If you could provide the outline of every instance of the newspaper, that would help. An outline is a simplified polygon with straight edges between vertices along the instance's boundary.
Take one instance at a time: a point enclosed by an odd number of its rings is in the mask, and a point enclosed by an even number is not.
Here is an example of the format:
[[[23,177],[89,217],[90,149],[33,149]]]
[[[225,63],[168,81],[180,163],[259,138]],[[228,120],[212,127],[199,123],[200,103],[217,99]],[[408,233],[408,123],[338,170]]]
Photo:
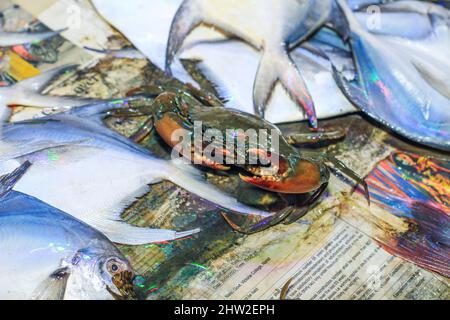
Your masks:
[[[333,176],[329,184],[328,195],[302,219],[290,225],[278,225],[260,233],[245,235],[235,232],[220,215],[221,211],[211,204],[206,204],[178,187],[166,182],[152,186],[150,192],[123,213],[123,217],[130,223],[146,226],[186,229],[199,226],[203,229],[199,235],[170,243],[161,243],[142,246],[119,246],[142,278],[138,285],[142,296],[148,299],[279,299],[282,288],[289,282],[286,299],[449,299],[450,295],[448,278],[420,267],[416,264],[388,253],[381,244],[388,242],[387,233],[407,233],[409,226],[407,221],[374,204],[369,207],[362,196],[347,183]],[[47,90],[49,94],[69,94],[100,98],[123,97],[128,90],[153,82],[172,81],[146,60],[138,60],[105,58],[99,61],[79,48],[86,46],[109,48],[116,46],[119,37],[112,29],[97,22],[91,26],[89,20],[83,20],[82,26],[87,28],[81,31],[71,25],[63,35],[77,46],[66,41],[69,48],[54,65],[58,65],[62,60],[87,64],[88,68],[52,86]],[[369,174],[377,164],[394,152],[395,148],[386,143],[387,133],[372,126],[358,115],[341,119],[352,132],[343,143],[326,149],[363,176]],[[61,22],[71,5],[89,5],[88,1],[54,0],[41,1],[17,0],[15,2],[53,29],[68,27]],[[141,120],[109,119],[107,124],[125,134],[131,134]],[[241,190],[238,177],[210,174],[211,181],[218,180],[223,188]],[[153,140],[146,140],[144,146],[163,153],[161,145]],[[16,112],[17,117],[27,111]]]
[[[128,44],[126,40],[106,22],[100,18],[89,0],[49,0],[43,1],[21,0],[14,0],[14,2],[29,12],[35,17],[53,30],[64,30],[61,35],[74,44],[80,47],[88,47],[98,49],[105,49],[120,48]]]

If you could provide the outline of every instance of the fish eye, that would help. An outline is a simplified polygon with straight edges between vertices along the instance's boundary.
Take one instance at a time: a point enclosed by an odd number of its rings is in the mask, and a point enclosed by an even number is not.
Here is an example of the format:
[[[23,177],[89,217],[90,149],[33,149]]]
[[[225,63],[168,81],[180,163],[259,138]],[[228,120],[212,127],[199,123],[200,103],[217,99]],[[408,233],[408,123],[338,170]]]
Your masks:
[[[108,272],[114,275],[115,274],[121,272],[123,268],[122,263],[113,259],[112,259],[107,262],[107,268]]]
[[[77,255],[73,257],[72,260],[72,264],[75,265],[76,265],[80,262],[81,258],[79,255]]]

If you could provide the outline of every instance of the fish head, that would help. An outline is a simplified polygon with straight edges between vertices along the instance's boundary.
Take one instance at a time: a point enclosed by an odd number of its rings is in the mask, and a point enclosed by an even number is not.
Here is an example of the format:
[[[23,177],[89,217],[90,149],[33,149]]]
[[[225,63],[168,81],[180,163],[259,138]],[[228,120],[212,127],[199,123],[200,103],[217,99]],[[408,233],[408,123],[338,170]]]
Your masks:
[[[103,257],[98,266],[98,271],[101,279],[102,279],[106,289],[113,298],[117,300],[133,300],[137,298],[134,291],[133,282],[135,275],[130,263],[125,258],[116,256]]]
[[[133,284],[135,274],[128,260],[113,246],[114,250],[94,249],[87,249],[79,250],[71,261],[75,285],[71,286],[76,290],[75,296],[90,299],[104,299],[129,300],[136,299]]]

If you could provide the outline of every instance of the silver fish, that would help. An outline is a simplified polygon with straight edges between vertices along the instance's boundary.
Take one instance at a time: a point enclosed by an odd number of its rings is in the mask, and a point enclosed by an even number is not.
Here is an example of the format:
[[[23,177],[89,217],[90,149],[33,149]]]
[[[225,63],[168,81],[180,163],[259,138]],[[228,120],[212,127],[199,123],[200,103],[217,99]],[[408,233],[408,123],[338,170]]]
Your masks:
[[[84,49],[100,54],[117,58],[136,59],[147,59],[143,54],[136,49],[132,48],[116,49],[97,49],[85,46]]]
[[[61,33],[65,29],[54,31],[32,32],[14,32],[4,31],[3,27],[4,23],[4,19],[3,14],[0,13],[0,47],[7,47],[16,45],[20,45],[30,43],[41,41],[49,38]]]
[[[30,43],[41,41],[49,38],[59,34],[65,30],[60,30],[56,31],[32,32],[10,32],[0,31],[0,47],[6,47],[25,44]]]
[[[233,40],[201,43],[183,51],[179,58],[191,58],[201,60],[196,67],[214,84],[219,95],[227,100],[227,107],[238,109],[253,114],[252,97],[253,77],[258,67],[259,53],[241,41]],[[310,41],[291,51],[290,55],[295,64],[302,69],[302,75],[321,118],[330,117],[357,111],[351,102],[345,97],[333,78],[332,66],[329,60],[331,55],[335,65],[339,65],[339,71],[346,69],[349,75],[354,75],[352,55],[350,51],[328,52],[328,57],[311,45]],[[304,116],[288,96],[283,93],[281,88],[275,87],[270,103],[266,107],[265,117],[271,122],[278,123],[305,120]],[[278,109],[277,106],[284,106]]]
[[[170,74],[170,66],[176,54],[182,46],[183,42],[192,30],[202,23],[216,27],[221,30],[236,36],[262,52],[262,56],[254,82],[253,97],[255,112],[263,116],[274,85],[279,81],[286,89],[307,114],[311,126],[317,128],[317,120],[315,108],[308,89],[299,71],[289,56],[288,51],[304,40],[321,26],[328,21],[332,14],[333,2],[329,1],[270,0],[266,1],[248,0],[184,0],[180,6],[173,20],[168,40],[166,58],[166,71]]]
[[[172,65],[172,71],[174,76],[184,82],[195,83],[181,64],[180,59],[202,60],[201,67],[208,77],[216,86],[221,95],[227,99],[225,106],[254,114],[252,94],[255,76],[261,56],[259,52],[244,42],[226,38],[223,34],[206,27],[199,27],[194,30],[186,40],[178,57]],[[172,20],[182,0],[131,0],[126,2],[115,0],[92,0],[101,15],[128,38],[138,50],[144,54],[150,61],[160,68],[164,69],[166,46]],[[308,117],[302,112],[281,85],[277,85],[274,89],[266,107],[265,118],[269,121],[275,123],[289,122],[297,120],[304,120]],[[322,94],[317,90],[319,86],[309,81],[315,77],[309,73],[309,66],[302,73],[304,79],[314,101],[317,115],[319,119],[355,111],[355,107],[343,97],[336,100],[328,99],[328,94]],[[330,77],[321,67],[318,71],[318,82],[327,82]],[[291,56],[298,68],[303,67],[302,63],[296,58],[296,54],[291,51]],[[330,69],[325,59],[319,59],[326,69]],[[133,23],[129,23],[129,16],[133,16]],[[335,96],[334,91],[335,85],[331,84],[334,88],[331,96]],[[322,103],[324,99],[331,103]],[[321,102],[316,99],[319,94]],[[337,91],[337,95],[343,95]]]
[[[72,71],[78,67],[77,65],[66,65],[46,71],[36,76],[18,82],[8,87],[0,87],[0,122],[7,120],[11,112],[7,105],[22,105],[32,107],[63,109],[84,105],[89,103],[98,102],[99,100],[75,97],[59,96],[53,96],[41,94],[42,90],[46,88],[52,80],[64,73]]]
[[[148,190],[148,184],[168,180],[199,196],[224,208],[244,214],[268,216],[269,212],[249,207],[205,182],[201,173],[188,164],[159,159],[145,149],[119,134],[105,127],[101,121],[107,110],[126,106],[133,99],[129,99],[75,108],[69,111],[26,122],[9,124],[4,127],[4,147],[0,152],[1,167],[8,168],[11,159],[28,160],[34,164],[27,174],[16,186],[16,190],[36,197],[59,209],[68,213],[101,231],[113,242],[129,244],[142,244],[176,239],[196,233],[199,229],[183,232],[160,230],[134,226],[126,223],[120,217],[121,212],[132,203],[136,197],[144,195]],[[18,161],[12,160],[13,165]]]
[[[0,189],[5,188],[10,190],[0,196],[0,266],[0,299],[108,299],[115,298],[119,299],[134,298],[132,282],[134,273],[129,262],[113,244],[103,235],[93,228],[65,213],[31,196],[10,189],[13,181],[17,182],[31,164],[25,162],[15,171],[0,178]]]
[[[445,150],[450,150],[450,96],[448,90],[448,75],[440,70],[439,54],[448,54],[448,49],[437,54],[435,59],[428,59],[423,47],[415,46],[410,42],[397,45],[383,37],[384,41],[367,31],[359,22],[343,0],[337,0],[348,22],[350,43],[353,51],[358,73],[357,81],[347,81],[339,72],[335,73],[338,83],[347,96],[366,113],[373,118],[398,133],[410,139],[423,144]],[[427,4],[431,8],[439,8],[434,11],[428,11],[434,29],[424,41],[432,45],[442,47],[449,47],[450,42],[450,23],[446,10],[440,7]],[[442,64],[442,69],[447,70],[445,66],[449,62]],[[404,48],[409,45],[409,50]]]

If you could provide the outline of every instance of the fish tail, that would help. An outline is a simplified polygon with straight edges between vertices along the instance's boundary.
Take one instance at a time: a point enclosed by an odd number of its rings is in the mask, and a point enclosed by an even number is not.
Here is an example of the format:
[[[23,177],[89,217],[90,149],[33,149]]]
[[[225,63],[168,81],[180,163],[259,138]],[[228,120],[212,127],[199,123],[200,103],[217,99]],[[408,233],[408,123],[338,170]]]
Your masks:
[[[86,50],[105,55],[109,55],[111,52],[111,50],[105,49],[97,49],[92,47],[86,46],[82,47]]]
[[[172,75],[171,68],[174,58],[176,54],[182,46],[183,42],[188,35],[196,26],[202,22],[202,15],[201,6],[198,1],[184,0],[177,11],[173,19],[170,30],[166,49],[165,70],[166,74]]]
[[[255,112],[263,117],[265,109],[274,87],[279,80],[290,95],[303,109],[309,120],[311,127],[317,128],[317,117],[313,101],[305,83],[299,71],[289,56],[286,49],[265,49],[262,56],[255,79],[253,96]]]
[[[347,0],[336,0],[337,9],[333,10],[332,20],[333,26],[340,35],[344,37],[346,41],[349,37],[350,33],[358,33],[360,36],[368,34],[358,21],[353,12],[346,1]]]
[[[5,32],[0,30],[0,46],[8,46],[21,45],[29,43],[38,42],[52,37],[59,34],[68,28],[53,31],[35,32]]]
[[[97,100],[76,97],[54,96],[41,94],[41,91],[46,88],[49,84],[53,80],[65,73],[76,69],[77,65],[65,65],[44,72],[38,75],[18,82],[11,86],[0,88],[0,95],[2,98],[2,106],[13,105],[19,105],[48,108],[60,108],[78,106],[94,102]]]
[[[10,173],[0,176],[0,198],[5,196],[5,195],[11,191],[14,186],[26,172],[31,165],[30,161],[25,161],[25,162],[13,171]]]
[[[205,180],[202,174],[203,173],[192,166],[192,165],[181,160],[173,160],[169,162],[168,174],[164,178],[191,192],[199,197],[219,206],[220,207],[232,211],[232,212],[247,215],[269,216],[273,213],[251,207],[237,201],[237,199],[227,194]]]
[[[89,51],[94,52],[98,54],[104,55],[116,58],[140,59],[146,59],[146,57],[140,52],[136,49],[120,49],[116,50],[104,49],[98,49],[86,46],[82,47]]]
[[[163,229],[155,229],[151,228],[134,226],[122,221],[100,221],[97,223],[93,223],[89,220],[88,224],[90,224],[104,234],[112,242],[130,245],[140,245],[160,242],[171,241],[187,237],[202,231],[198,228],[179,232],[173,230]]]

